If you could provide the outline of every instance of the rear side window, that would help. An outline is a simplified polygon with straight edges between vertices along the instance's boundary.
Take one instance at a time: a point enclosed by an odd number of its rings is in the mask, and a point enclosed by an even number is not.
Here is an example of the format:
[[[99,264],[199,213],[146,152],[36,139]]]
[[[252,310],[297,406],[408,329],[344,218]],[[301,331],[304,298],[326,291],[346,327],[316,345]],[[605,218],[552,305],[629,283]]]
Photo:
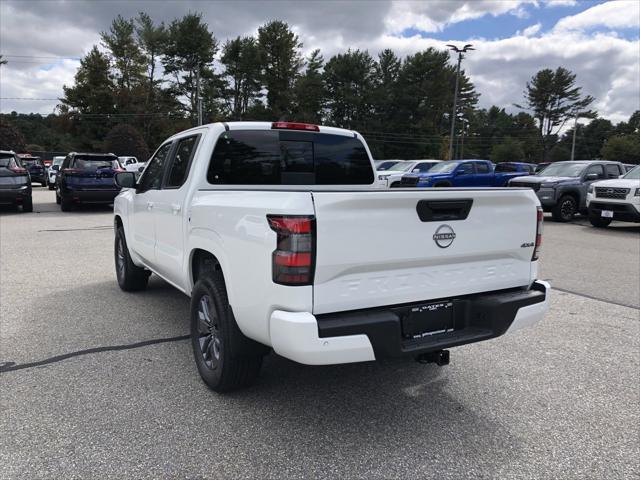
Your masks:
[[[373,171],[364,145],[357,139],[345,136],[302,132],[268,131],[236,131],[226,132],[220,136],[213,153],[207,177],[209,183],[234,185],[328,185],[369,184],[373,183]]]
[[[199,139],[199,135],[196,135],[179,140],[168,177],[166,183],[166,187],[172,188],[176,188],[183,185],[188,175],[190,165]]]
[[[513,172],[517,171],[517,167],[515,165],[507,163],[498,163],[495,168],[495,172]]]
[[[458,167],[457,172],[461,172],[464,174],[472,174],[474,173],[473,164],[471,163],[463,163]]]
[[[617,178],[621,174],[618,165],[612,164],[606,164],[605,166],[605,170],[607,178]]]
[[[476,162],[475,164],[477,171],[477,173],[481,174],[485,174],[490,173],[490,169],[488,164],[481,162]]]

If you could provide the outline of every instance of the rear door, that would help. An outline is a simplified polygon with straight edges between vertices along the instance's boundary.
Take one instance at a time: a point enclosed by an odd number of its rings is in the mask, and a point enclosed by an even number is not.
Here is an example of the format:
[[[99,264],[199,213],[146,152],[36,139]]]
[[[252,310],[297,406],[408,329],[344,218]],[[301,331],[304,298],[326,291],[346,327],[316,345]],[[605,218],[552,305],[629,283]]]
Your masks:
[[[511,189],[497,190],[459,190],[422,189],[409,191],[393,190],[365,192],[313,192],[316,213],[317,237],[314,288],[314,310],[316,314],[391,305],[442,298],[528,285],[530,281],[533,246],[535,239],[537,199],[532,191]]]
[[[483,187],[488,187],[493,185],[494,178],[494,174],[492,169],[487,162],[473,162],[475,170],[473,185]]]
[[[180,285],[183,281],[184,242],[186,226],[185,222],[186,208],[185,202],[189,186],[187,179],[202,134],[197,134],[177,139],[175,149],[167,163],[165,178],[163,184],[162,190],[158,192],[154,207],[155,230],[161,234],[156,235],[155,250],[155,261],[158,272],[173,283],[186,287],[186,285]]]

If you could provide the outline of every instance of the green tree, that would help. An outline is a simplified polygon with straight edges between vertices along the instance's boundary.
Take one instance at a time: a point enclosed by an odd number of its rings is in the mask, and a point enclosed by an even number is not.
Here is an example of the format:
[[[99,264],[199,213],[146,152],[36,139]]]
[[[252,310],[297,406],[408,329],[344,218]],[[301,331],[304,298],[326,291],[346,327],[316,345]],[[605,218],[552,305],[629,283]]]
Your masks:
[[[511,137],[506,137],[503,143],[494,145],[491,152],[490,158],[494,163],[509,162],[522,162],[525,158],[524,151],[520,142]]]
[[[349,50],[345,53],[336,55],[327,62],[324,71],[324,79],[326,87],[328,121],[335,126],[351,129],[360,129],[365,126],[372,111],[372,93],[375,85],[376,65],[374,60],[367,51]]]
[[[238,120],[244,119],[249,108],[261,98],[261,71],[260,50],[256,40],[252,37],[238,37],[225,43],[222,50],[221,62],[225,68],[224,77],[228,86],[225,92],[225,99],[232,118]]]
[[[398,105],[398,81],[402,63],[395,53],[390,49],[386,49],[378,55],[378,60],[375,66],[375,85],[372,92],[372,101],[371,130],[377,132],[386,132],[395,130],[394,124],[397,119]],[[403,149],[401,144],[375,141],[372,146],[378,158],[388,158]]]
[[[125,19],[119,15],[113,20],[108,32],[101,32],[102,43],[110,52],[112,63],[116,71],[115,78],[119,89],[130,92],[133,87],[141,83],[144,77],[145,59],[135,38],[135,28],[134,21]],[[128,101],[127,97],[124,101]]]
[[[258,30],[258,41],[263,69],[263,83],[267,90],[267,106],[274,120],[285,119],[291,114],[293,108],[293,90],[295,82],[302,65],[301,57],[299,52],[303,45],[296,34],[291,30],[286,22],[276,20],[261,26]]]
[[[26,145],[26,140],[18,128],[4,121],[0,121],[0,150],[12,150],[16,152],[20,152],[25,151]]]
[[[583,96],[581,92],[581,87],[576,86],[576,75],[562,67],[558,67],[555,71],[548,69],[539,70],[526,85],[525,94],[525,106],[515,105],[519,108],[524,108],[530,110],[537,121],[543,152],[543,157],[547,159],[550,149],[555,142],[558,134],[568,120],[579,113],[583,117],[593,116],[593,112],[586,110],[595,99],[589,95]]]
[[[566,161],[570,159],[570,148],[567,147],[561,144],[555,144],[551,149],[548,156],[548,160],[552,162]]]
[[[106,136],[104,143],[104,150],[115,154],[119,156],[134,156],[141,161],[146,161],[149,157],[149,150],[140,132],[132,126],[127,124],[119,124],[112,128]]]
[[[105,133],[113,126],[113,119],[108,116],[116,113],[116,90],[111,73],[109,57],[102,54],[95,45],[85,57],[80,60],[80,65],[74,77],[75,82],[73,86],[63,86],[64,96],[61,100],[60,111],[74,118],[72,133],[78,137],[76,148],[89,149],[100,149]]]
[[[167,43],[162,61],[166,75],[171,78],[172,92],[178,98],[186,98],[185,110],[194,120],[197,112],[197,105],[199,101],[197,83],[202,77],[213,75],[213,66],[214,56],[218,50],[217,41],[202,19],[202,15],[198,13],[189,13],[180,19],[173,20],[169,26]]]
[[[586,125],[577,124],[574,159],[595,159],[600,157],[603,146],[606,140],[613,134],[615,129],[613,125],[609,120],[597,118]],[[572,128],[565,132],[560,142],[564,147],[571,151],[574,129]]]
[[[618,161],[626,163],[640,164],[640,133],[633,133],[625,135],[614,135],[607,140],[602,149],[602,155],[604,159]]]
[[[315,123],[321,123],[325,99],[325,93],[322,72],[324,61],[319,49],[312,51],[306,62],[306,70],[298,79],[295,86],[296,119],[300,121]]]

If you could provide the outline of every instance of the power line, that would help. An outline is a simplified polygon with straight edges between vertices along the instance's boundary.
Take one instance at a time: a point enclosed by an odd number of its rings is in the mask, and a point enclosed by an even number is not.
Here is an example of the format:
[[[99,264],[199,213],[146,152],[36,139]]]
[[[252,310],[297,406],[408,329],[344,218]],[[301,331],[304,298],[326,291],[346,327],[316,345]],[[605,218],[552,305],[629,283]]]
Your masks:
[[[41,98],[21,97],[0,97],[0,100],[24,100],[45,101],[58,101],[61,99],[57,98]]]

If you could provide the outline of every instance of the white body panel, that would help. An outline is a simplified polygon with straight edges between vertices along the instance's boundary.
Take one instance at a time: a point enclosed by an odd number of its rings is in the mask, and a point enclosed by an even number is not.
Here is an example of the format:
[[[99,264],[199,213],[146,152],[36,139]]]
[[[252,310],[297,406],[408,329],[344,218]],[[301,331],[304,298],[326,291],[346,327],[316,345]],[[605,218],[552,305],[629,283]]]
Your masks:
[[[201,249],[216,257],[223,272],[229,301],[240,329],[246,336],[274,348],[278,353],[300,362],[312,364],[342,363],[374,359],[373,352],[366,335],[319,339],[315,314],[397,304],[530,285],[536,272],[531,261],[532,248],[520,246],[535,240],[537,197],[528,189],[495,189],[379,190],[375,185],[343,186],[228,186],[207,184],[206,174],[213,149],[225,126],[213,124],[177,134],[172,140],[199,133],[201,137],[186,181],[181,188],[139,192],[125,188],[114,201],[114,212],[123,224],[131,258],[137,265],[146,267],[189,295],[193,287],[191,269],[194,252]],[[315,215],[317,234],[316,271],[313,285],[290,287],[272,282],[272,254],[276,247],[276,236],[267,223],[267,214]],[[416,213],[416,204],[421,199],[473,199],[469,219],[449,222],[421,222]],[[457,235],[452,245],[445,249],[439,248],[432,238],[434,230],[443,223],[451,224]],[[261,123],[228,124],[230,129],[271,129],[271,124]],[[354,132],[321,126],[321,132],[354,137]]]

